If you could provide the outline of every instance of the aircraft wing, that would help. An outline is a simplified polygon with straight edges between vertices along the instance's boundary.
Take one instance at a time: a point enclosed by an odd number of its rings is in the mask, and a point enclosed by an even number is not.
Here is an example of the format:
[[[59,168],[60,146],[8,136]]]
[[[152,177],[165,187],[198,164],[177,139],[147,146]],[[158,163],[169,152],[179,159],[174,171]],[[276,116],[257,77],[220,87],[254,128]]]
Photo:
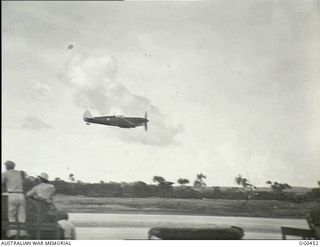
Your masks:
[[[122,119],[125,123],[131,125],[129,126],[134,127],[137,125],[133,123],[132,122],[125,118],[122,118]]]

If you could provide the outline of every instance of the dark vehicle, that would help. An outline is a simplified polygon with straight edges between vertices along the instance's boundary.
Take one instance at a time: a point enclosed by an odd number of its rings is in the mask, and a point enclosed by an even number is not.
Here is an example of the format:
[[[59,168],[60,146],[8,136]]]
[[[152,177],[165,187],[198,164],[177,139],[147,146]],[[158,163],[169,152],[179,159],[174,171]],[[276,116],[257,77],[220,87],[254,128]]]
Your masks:
[[[134,117],[114,116],[107,116],[93,117],[90,112],[91,111],[85,111],[83,115],[83,120],[89,125],[90,123],[106,125],[115,126],[122,128],[135,128],[139,126],[144,126],[146,132],[148,127],[147,124],[149,121],[147,118],[147,111],[144,118]]]
[[[149,239],[170,240],[240,240],[244,237],[244,232],[242,228],[234,226],[227,228],[190,228],[186,227],[182,228],[168,227],[159,227],[151,228],[148,233]]]

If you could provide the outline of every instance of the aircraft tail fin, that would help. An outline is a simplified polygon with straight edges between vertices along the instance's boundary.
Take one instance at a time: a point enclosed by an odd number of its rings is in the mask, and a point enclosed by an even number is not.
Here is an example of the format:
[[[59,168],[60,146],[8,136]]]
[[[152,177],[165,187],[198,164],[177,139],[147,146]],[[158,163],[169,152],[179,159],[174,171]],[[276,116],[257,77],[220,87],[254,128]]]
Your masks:
[[[147,111],[145,112],[145,116],[146,122],[144,124],[145,131],[149,130],[148,129],[148,121],[147,117],[148,117]]]
[[[83,115],[83,119],[85,120],[87,118],[92,118],[92,116],[89,110],[86,110]]]

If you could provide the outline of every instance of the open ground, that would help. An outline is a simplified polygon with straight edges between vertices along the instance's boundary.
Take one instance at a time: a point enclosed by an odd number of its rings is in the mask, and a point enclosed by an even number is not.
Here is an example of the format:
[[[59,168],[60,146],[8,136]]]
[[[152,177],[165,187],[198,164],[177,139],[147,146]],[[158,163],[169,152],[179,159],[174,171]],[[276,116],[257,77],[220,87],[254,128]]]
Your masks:
[[[64,210],[70,213],[113,213],[156,214],[168,214],[222,216],[262,217],[271,218],[283,218],[304,219],[309,209],[313,206],[314,202],[305,202],[297,203],[284,201],[268,200],[250,200],[246,202],[242,200],[212,199],[184,199],[162,198],[103,198],[79,196],[75,196],[57,195],[55,199],[55,204],[59,210]]]

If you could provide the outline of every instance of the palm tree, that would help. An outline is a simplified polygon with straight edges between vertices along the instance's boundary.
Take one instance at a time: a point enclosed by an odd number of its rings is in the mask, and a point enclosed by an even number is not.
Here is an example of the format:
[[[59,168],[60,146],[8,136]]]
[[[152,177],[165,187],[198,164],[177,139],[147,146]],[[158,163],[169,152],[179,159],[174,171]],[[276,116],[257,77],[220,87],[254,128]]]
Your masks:
[[[163,177],[159,176],[154,176],[153,178],[153,182],[159,183],[157,184],[159,185],[161,185],[165,184],[166,181]]]
[[[176,181],[182,186],[189,183],[189,180],[188,179],[180,178]]]
[[[271,189],[275,192],[278,193],[282,193],[283,191],[283,190],[287,189],[291,189],[291,186],[289,184],[285,183],[280,183],[276,181],[272,182],[273,181],[268,181],[265,183],[270,184]]]
[[[68,179],[69,177],[70,182],[75,182],[75,179],[74,174],[70,173],[72,174],[69,174],[69,176]]]
[[[194,187],[206,187],[206,185],[204,181],[205,178],[206,180],[206,176],[201,173],[196,175],[196,180],[194,182]]]
[[[254,185],[250,184],[250,183],[248,179],[243,177],[239,174],[235,179],[235,181],[236,183],[244,188],[252,187]]]
[[[242,185],[242,179],[243,179],[241,175],[239,174],[235,179],[235,181],[239,186]]]
[[[239,185],[243,187],[245,189],[249,189],[248,195],[247,196],[245,200],[242,204],[241,207],[245,206],[252,197],[253,196],[257,194],[255,190],[257,189],[256,186],[252,185],[249,181],[248,179],[243,177],[239,174],[235,179],[235,182]]]

